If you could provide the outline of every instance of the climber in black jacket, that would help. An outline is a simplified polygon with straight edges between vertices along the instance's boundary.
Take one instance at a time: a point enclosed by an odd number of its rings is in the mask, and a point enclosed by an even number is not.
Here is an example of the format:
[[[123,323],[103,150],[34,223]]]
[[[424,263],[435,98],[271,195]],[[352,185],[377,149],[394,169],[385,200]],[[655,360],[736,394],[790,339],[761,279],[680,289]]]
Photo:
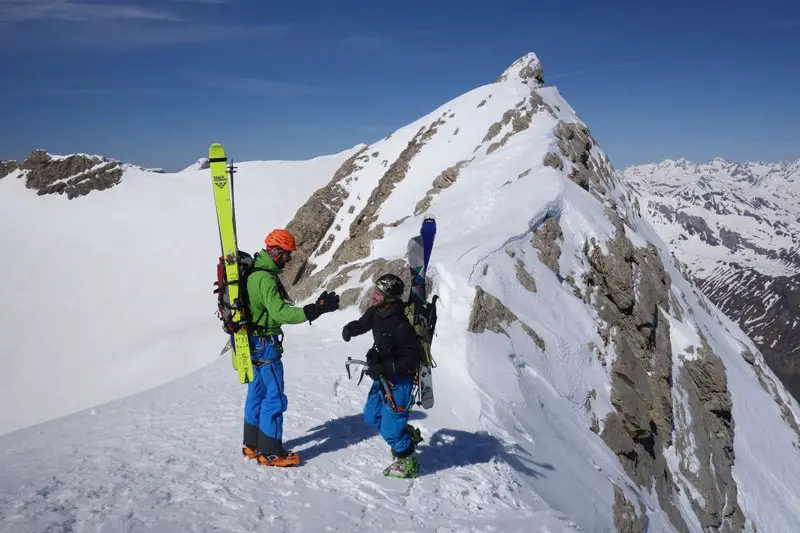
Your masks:
[[[418,459],[415,452],[415,445],[422,440],[420,431],[407,423],[413,400],[414,377],[422,359],[422,346],[405,314],[405,307],[401,299],[404,291],[404,282],[392,273],[380,277],[375,283],[371,306],[360,318],[345,325],[341,334],[346,343],[353,337],[372,331],[375,345],[366,353],[368,366],[366,373],[374,380],[364,410],[364,419],[377,430],[391,448],[395,462],[384,470],[384,475],[403,478],[415,477],[419,469]],[[385,391],[385,387],[389,388],[389,396]]]

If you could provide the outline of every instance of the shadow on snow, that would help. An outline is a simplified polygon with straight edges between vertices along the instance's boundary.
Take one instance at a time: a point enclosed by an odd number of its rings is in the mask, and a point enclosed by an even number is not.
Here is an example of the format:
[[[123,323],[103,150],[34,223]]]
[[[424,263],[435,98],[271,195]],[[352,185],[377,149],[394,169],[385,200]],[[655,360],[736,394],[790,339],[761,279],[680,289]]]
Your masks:
[[[520,473],[536,478],[547,478],[543,472],[556,470],[551,464],[536,462],[529,453],[517,444],[508,444],[484,431],[470,432],[444,428],[437,431],[418,447],[420,459],[420,476],[429,475],[451,468],[501,461]],[[364,421],[361,413],[330,420],[325,423],[310,429],[307,435],[285,442],[286,449],[295,449],[311,442],[316,443],[300,452],[304,461],[309,461],[323,454],[338,451],[377,436],[377,432]],[[416,411],[411,411],[410,420],[424,419],[426,414]]]

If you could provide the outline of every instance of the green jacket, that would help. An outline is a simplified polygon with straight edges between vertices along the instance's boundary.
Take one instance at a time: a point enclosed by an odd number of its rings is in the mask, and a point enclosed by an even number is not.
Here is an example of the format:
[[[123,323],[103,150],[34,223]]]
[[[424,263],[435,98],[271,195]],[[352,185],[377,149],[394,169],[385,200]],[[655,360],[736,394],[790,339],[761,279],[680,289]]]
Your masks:
[[[251,316],[256,325],[254,329],[257,334],[266,335],[277,335],[282,333],[281,324],[298,324],[306,321],[306,315],[302,308],[289,305],[285,300],[285,292],[277,275],[282,271],[268,254],[263,251],[256,256],[254,268],[259,269],[251,273],[247,280],[247,291]]]

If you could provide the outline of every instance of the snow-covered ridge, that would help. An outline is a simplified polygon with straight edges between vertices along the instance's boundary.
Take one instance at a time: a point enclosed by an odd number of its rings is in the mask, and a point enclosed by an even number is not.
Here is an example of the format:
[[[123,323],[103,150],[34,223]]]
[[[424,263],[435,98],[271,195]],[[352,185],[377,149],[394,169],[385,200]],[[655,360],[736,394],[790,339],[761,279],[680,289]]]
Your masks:
[[[58,355],[18,376],[54,371],[58,363],[74,364],[82,354],[116,354],[112,362],[94,358],[91,377],[119,370],[128,376],[160,363],[204,368],[162,388],[4,437],[0,473],[0,518],[13,531],[68,529],[257,530],[261,529],[583,531],[793,531],[799,528],[800,502],[789,497],[800,474],[800,410],[766,365],[756,345],[683,277],[666,244],[640,215],[632,188],[614,176],[608,159],[587,126],[554,87],[546,87],[540,61],[528,53],[494,83],[474,89],[371,145],[310,162],[242,162],[237,175],[237,221],[242,249],[256,251],[269,228],[287,226],[297,234],[299,247],[283,280],[299,305],[323,289],[340,291],[344,309],[309,324],[286,328],[286,443],[307,461],[298,471],[261,471],[240,459],[242,390],[226,359],[215,359],[224,338],[213,316],[211,287],[218,250],[208,171],[191,168],[167,178],[143,174],[85,202],[80,209],[58,198],[19,198],[13,182],[0,181],[0,201],[9,193],[9,221],[48,215],[35,228],[58,219],[60,227],[1,244],[7,249],[26,250],[35,245],[66,261],[68,272],[29,271],[28,253],[3,266],[17,279],[56,280],[39,291],[56,304],[50,334],[31,347],[29,324],[41,307],[14,308],[22,334],[0,336],[14,363],[33,354]],[[421,477],[411,483],[388,483],[379,476],[389,452],[360,416],[367,389],[347,381],[342,364],[346,355],[361,356],[371,343],[367,336],[343,344],[340,326],[357,316],[373,279],[390,270],[409,278],[404,258],[407,241],[431,214],[439,225],[429,273],[432,293],[439,295],[439,319],[434,340],[436,407],[412,414],[426,441],[420,448]],[[298,194],[271,203],[269,194],[278,180],[305,186]],[[97,326],[84,335],[75,314],[77,296]],[[99,273],[108,272],[103,288],[124,284],[125,293],[92,290]],[[75,229],[96,218],[106,223],[75,234]],[[126,244],[99,251],[95,244],[112,240]]]

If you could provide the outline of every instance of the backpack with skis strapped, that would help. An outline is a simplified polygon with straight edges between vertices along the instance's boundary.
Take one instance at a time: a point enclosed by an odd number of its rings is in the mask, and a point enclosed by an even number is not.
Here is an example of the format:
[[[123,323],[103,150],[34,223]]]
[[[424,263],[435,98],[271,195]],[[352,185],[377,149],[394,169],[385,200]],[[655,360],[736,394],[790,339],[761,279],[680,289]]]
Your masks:
[[[432,369],[437,367],[431,351],[431,346],[436,324],[436,303],[438,296],[434,295],[430,302],[427,301],[427,291],[425,278],[436,232],[436,223],[434,217],[426,217],[423,221],[419,235],[410,239],[408,245],[408,262],[411,275],[411,284],[408,301],[405,308],[406,316],[413,327],[422,347],[422,362],[417,372],[416,380],[417,388],[417,396],[416,403],[425,409],[433,408],[434,402],[432,375]]]
[[[239,270],[237,283],[239,287],[238,297],[235,303],[231,305],[228,286],[231,282],[227,278],[226,271],[225,258],[220,255],[217,267],[217,279],[214,283],[215,288],[213,292],[218,295],[216,316],[221,320],[223,330],[230,335],[234,334],[239,328],[247,328],[248,334],[252,334],[252,329],[261,317],[254,320],[250,313],[250,306],[246,288],[249,275],[256,271],[254,267],[256,257],[252,256],[248,253],[239,249],[238,253],[239,257],[238,262]],[[238,312],[238,319],[234,318],[236,312]]]
[[[247,259],[250,255],[238,250],[233,195],[233,182],[234,166],[229,164],[222,144],[214,143],[209,147],[209,161],[220,240],[221,254],[217,269],[218,312],[223,324],[223,329],[230,337],[233,367],[237,372],[240,383],[244,384],[252,381],[253,373],[251,361],[248,329],[249,319],[247,315],[249,310],[244,292]],[[253,269],[251,260],[249,269]]]

